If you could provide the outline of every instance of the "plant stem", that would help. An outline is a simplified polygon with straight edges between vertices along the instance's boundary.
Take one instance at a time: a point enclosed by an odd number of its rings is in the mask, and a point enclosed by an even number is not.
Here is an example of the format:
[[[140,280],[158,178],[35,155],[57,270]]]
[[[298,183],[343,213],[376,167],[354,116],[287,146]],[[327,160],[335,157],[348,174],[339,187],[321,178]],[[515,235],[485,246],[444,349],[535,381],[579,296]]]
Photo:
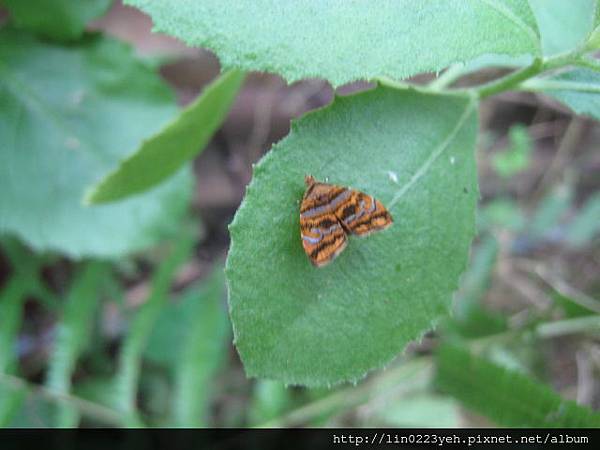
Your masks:
[[[518,87],[524,82],[541,73],[573,65],[585,65],[588,67],[593,66],[597,71],[600,66],[582,58],[586,48],[578,48],[572,51],[552,56],[544,59],[536,58],[530,65],[515,71],[506,76],[480,86],[467,89],[475,91],[480,99]]]
[[[600,71],[600,61],[597,60],[590,57],[581,56],[576,62],[577,65],[583,67],[596,71]]]
[[[600,332],[600,317],[594,315],[592,316],[582,317],[540,324],[536,329],[536,334],[540,337],[545,338],[549,338],[571,334],[584,333]]]
[[[463,75],[465,67],[465,63],[458,63],[449,67],[438,77],[428,84],[428,87],[435,90],[440,90],[447,87]]]
[[[560,80],[556,80],[541,78],[532,78],[522,83],[520,87],[522,90],[533,91],[545,91],[552,90],[556,91],[565,90],[577,92],[583,92],[599,94],[600,92],[600,85],[576,81]]]
[[[0,374],[0,385],[15,391],[24,390],[40,396],[50,401],[58,404],[69,405],[80,411],[83,415],[96,420],[101,423],[109,425],[122,426],[124,421],[123,416],[113,409],[104,406],[75,396],[70,394],[61,393],[38,385],[31,384],[18,377],[7,374]]]
[[[543,67],[543,62],[539,59],[535,59],[532,64],[516,71],[506,76],[476,88],[472,88],[477,94],[479,98],[484,98],[510,89],[518,85],[522,82],[540,73]]]

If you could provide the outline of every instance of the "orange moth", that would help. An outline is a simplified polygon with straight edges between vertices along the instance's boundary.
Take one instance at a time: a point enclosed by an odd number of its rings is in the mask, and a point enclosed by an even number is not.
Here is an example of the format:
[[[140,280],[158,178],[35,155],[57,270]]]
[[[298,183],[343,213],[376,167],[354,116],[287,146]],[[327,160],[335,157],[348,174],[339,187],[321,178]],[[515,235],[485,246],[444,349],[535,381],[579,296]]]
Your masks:
[[[305,177],[305,182],[307,186],[300,208],[300,220],[301,236],[303,248],[313,265],[321,267],[329,263],[343,251],[347,244],[349,235],[366,236],[374,232],[388,228],[393,222],[392,216],[381,203],[373,197],[360,191],[317,181],[310,175]]]

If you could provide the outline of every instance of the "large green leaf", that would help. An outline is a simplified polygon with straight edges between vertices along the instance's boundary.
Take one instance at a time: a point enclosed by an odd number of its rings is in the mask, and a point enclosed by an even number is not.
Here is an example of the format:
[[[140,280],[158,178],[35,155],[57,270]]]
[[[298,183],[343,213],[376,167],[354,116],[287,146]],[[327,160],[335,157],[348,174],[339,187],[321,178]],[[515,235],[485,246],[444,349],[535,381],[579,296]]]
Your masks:
[[[566,2],[562,0],[529,0],[537,21],[541,37],[543,51],[545,55],[553,55],[571,51],[581,46],[588,40],[590,50],[599,44],[591,41],[598,40],[599,32],[590,32],[600,24],[600,8],[597,0],[581,0],[573,2]],[[587,69],[575,69],[570,71],[547,77],[534,78],[522,84],[525,89],[543,92],[570,106],[576,113],[588,115],[600,119],[600,73]]]
[[[380,86],[373,90],[348,97],[338,97],[331,106],[308,115],[293,125],[291,134],[280,143],[257,165],[245,198],[230,227],[232,243],[227,262],[229,299],[237,347],[249,375],[274,378],[293,384],[318,385],[359,379],[369,370],[386,364],[412,340],[418,338],[447,313],[459,276],[465,267],[469,246],[475,230],[475,207],[478,195],[474,151],[477,124],[475,100],[460,96],[442,96]],[[299,203],[305,188],[303,179],[307,173],[319,179],[359,189],[378,198],[388,207],[396,221],[391,228],[361,240],[352,238],[346,250],[331,264],[322,268],[313,268],[302,248],[299,229]]]
[[[439,70],[454,62],[469,60],[486,53],[514,55],[540,53],[536,23],[526,0],[441,0],[422,2],[412,0],[356,1],[335,0],[326,2],[315,0],[286,2],[284,8],[278,0],[265,0],[240,2],[171,0],[125,0],[129,4],[139,7],[153,18],[155,30],[173,35],[193,46],[207,47],[218,55],[224,67],[233,67],[249,71],[266,71],[280,74],[289,81],[315,77],[324,78],[337,85],[359,79],[370,79],[381,76],[401,79],[422,72]]]
[[[487,416],[501,426],[514,427],[600,427],[600,415],[571,401],[564,400],[548,387],[520,373],[506,369],[479,357],[472,355],[466,350],[457,346],[445,345],[438,352],[438,369],[436,381],[439,388],[457,398],[468,407]]]
[[[117,165],[122,158],[133,151],[144,137],[151,134],[175,115],[177,110],[172,94],[156,74],[134,59],[130,49],[121,43],[96,36],[88,36],[81,44],[64,47],[38,41],[28,35],[5,29],[0,32],[0,178],[2,182],[0,193],[0,231],[16,234],[37,250],[56,250],[75,257],[85,255],[112,256],[148,246],[175,229],[189,198],[191,179],[189,172],[181,173],[156,189],[137,198],[113,205],[90,208],[81,204],[84,189]]]
[[[61,40],[78,39],[83,33],[86,25],[89,21],[105,13],[113,0],[0,0],[0,4],[4,4],[10,11],[12,20],[18,27],[23,28],[47,37]]]
[[[593,13],[593,30],[590,34],[588,38],[588,48],[593,49],[600,48],[600,2],[596,1],[595,9]]]
[[[578,0],[574,1],[554,0],[528,0],[536,18],[541,38],[542,47],[544,55],[552,55],[572,50],[584,41],[592,29],[594,12],[597,0]]]
[[[244,74],[237,71],[231,71],[224,74],[215,81],[171,123],[157,134],[142,143],[138,150],[122,162],[116,170],[105,177],[88,196],[89,203],[99,203],[117,200],[145,191],[156,185],[175,173],[187,162],[204,149],[213,133],[223,121],[244,79]]]

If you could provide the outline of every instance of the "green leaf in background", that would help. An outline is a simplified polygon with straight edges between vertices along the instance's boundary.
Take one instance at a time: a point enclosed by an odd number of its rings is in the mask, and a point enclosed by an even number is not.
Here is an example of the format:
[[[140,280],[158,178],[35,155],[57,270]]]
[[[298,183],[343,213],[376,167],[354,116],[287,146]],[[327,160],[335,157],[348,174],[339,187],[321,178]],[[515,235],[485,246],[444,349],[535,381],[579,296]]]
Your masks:
[[[100,287],[106,278],[106,267],[96,262],[92,262],[84,266],[75,277],[67,299],[62,320],[57,326],[57,334],[49,364],[46,382],[47,387],[57,393],[65,395],[70,393],[71,385],[71,380],[77,360],[87,342],[90,331],[94,325],[99,298]],[[79,413],[72,407],[65,404],[57,407],[53,425],[60,428],[77,426],[79,421]]]
[[[469,247],[475,231],[475,208],[478,195],[474,151],[477,126],[476,101],[468,97],[434,95],[380,86],[372,90],[348,97],[337,97],[332,105],[308,115],[294,123],[290,135],[271,150],[256,167],[251,184],[230,228],[232,242],[227,262],[229,300],[236,344],[248,375],[279,379],[285,383],[315,386],[360,379],[368,371],[388,363],[411,341],[420,337],[448,312],[459,277],[466,265]],[[382,201],[394,217],[394,223],[389,229],[362,239],[351,238],[347,249],[330,265],[319,269],[311,265],[301,246],[299,222],[299,203],[305,190],[304,179],[305,174],[337,184],[362,190]]]
[[[600,120],[600,73],[592,70],[579,68],[555,76],[540,78],[535,78],[527,81],[522,85],[523,89],[538,92],[542,92],[565,104],[578,114],[582,114]]]
[[[149,246],[177,229],[179,217],[185,212],[191,189],[190,171],[182,172],[154,190],[134,199],[107,206],[86,207],[81,204],[84,189],[104,175],[137,147],[143,138],[151,134],[175,115],[177,110],[172,94],[159,77],[134,58],[130,48],[116,41],[89,35],[81,44],[64,47],[38,41],[26,34],[4,29],[0,32],[0,177],[2,184],[0,195],[0,233],[10,233],[18,236],[38,251],[54,250],[76,257],[87,255],[105,257],[119,255]]]
[[[121,199],[147,190],[156,185],[175,173],[187,162],[203,150],[210,138],[223,121],[244,79],[244,74],[237,71],[230,71],[223,74],[207,87],[201,95],[159,133],[144,141],[136,152],[123,161],[116,170],[100,181],[87,196],[89,203],[101,203]]]
[[[569,51],[582,44],[592,29],[595,9],[597,0],[577,0],[573,1],[557,0],[528,0],[536,19],[542,44],[543,54],[547,56]]]
[[[0,0],[0,4],[6,6],[11,14],[11,19],[17,27],[22,28],[43,36],[59,40],[73,40],[81,37],[88,22],[97,17],[103,15],[111,4],[113,0]]]
[[[184,0],[125,0],[126,4],[136,6],[151,16],[155,30],[175,36],[192,46],[208,47],[219,56],[222,66],[249,71],[264,71],[279,74],[290,82],[306,78],[323,77],[336,86],[359,79],[371,79],[381,76],[400,79],[423,72],[440,70],[454,62],[466,61],[487,53],[514,55],[531,54],[538,55],[541,51],[534,17],[526,0],[438,0],[434,2],[416,2],[412,0],[386,0],[375,3],[365,0],[350,2],[340,0],[325,2],[314,0],[287,3],[283,9],[278,0],[263,0],[251,2],[225,2],[214,0],[195,2]]]
[[[566,239],[569,244],[577,248],[581,247],[592,240],[596,234],[600,233],[600,193],[597,193],[590,197],[582,207],[575,218],[573,219],[568,228]]]
[[[588,48],[592,49],[596,49],[600,48],[600,2],[596,0],[596,4],[595,9],[593,16],[593,29],[588,38]]]
[[[508,370],[472,354],[460,347],[446,344],[439,349],[437,354],[438,370],[436,376],[436,384],[442,391],[455,397],[467,407],[490,418],[499,426],[512,427],[556,427],[560,428],[579,427],[600,427],[600,414],[593,412],[587,408],[579,406],[573,401],[564,400],[549,387],[520,373]]]
[[[520,125],[513,125],[509,131],[509,147],[504,151],[496,154],[493,159],[493,165],[497,173],[504,178],[508,178],[528,168],[531,161],[531,141],[527,127]]]
[[[182,427],[204,427],[209,426],[209,408],[215,384],[214,378],[217,371],[225,360],[230,339],[230,328],[225,300],[225,285],[222,267],[218,267],[211,277],[198,287],[188,290],[185,298],[193,304],[186,336],[180,344],[181,350],[181,355],[175,368],[175,382],[173,400],[173,426]]]

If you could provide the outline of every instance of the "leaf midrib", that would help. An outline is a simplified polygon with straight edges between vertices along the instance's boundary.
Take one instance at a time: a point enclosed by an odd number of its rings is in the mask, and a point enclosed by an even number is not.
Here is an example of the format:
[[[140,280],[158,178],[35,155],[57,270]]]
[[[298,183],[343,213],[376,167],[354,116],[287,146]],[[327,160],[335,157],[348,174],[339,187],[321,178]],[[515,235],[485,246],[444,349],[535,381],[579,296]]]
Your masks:
[[[510,21],[514,23],[517,27],[522,29],[530,38],[534,44],[536,48],[541,53],[540,39],[534,29],[523,21],[517,16],[509,9],[490,0],[480,0],[481,2],[486,4],[489,8],[493,9],[497,12],[505,17]]]
[[[445,139],[432,151],[430,155],[414,174],[408,182],[399,189],[392,199],[389,205],[389,209],[392,209],[399,201],[410,189],[415,184],[425,175],[426,175],[433,164],[449,147],[451,143],[460,131],[475,108],[476,102],[474,98],[470,97],[468,102],[463,112],[459,118],[456,124]]]

